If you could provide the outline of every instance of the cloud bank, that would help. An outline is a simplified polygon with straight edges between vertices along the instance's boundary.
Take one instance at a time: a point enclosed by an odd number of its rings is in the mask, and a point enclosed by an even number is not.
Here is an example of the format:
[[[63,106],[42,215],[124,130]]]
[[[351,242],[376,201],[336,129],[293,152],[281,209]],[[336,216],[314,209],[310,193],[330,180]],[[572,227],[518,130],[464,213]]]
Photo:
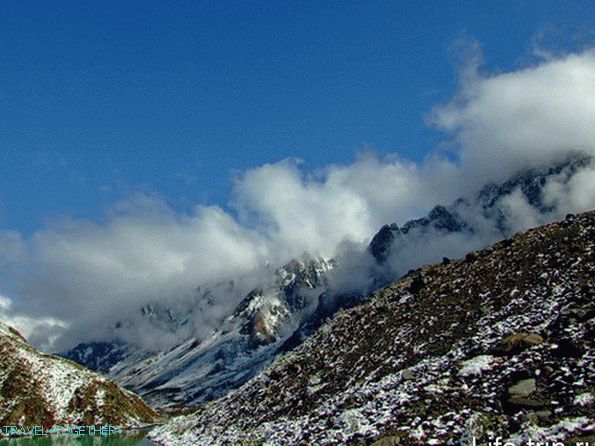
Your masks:
[[[486,176],[490,179],[502,179],[511,174],[511,169],[541,165],[558,160],[573,150],[593,151],[593,125],[595,114],[595,103],[592,99],[595,87],[595,52],[591,50],[578,54],[567,55],[558,59],[547,60],[536,66],[517,71],[484,78],[475,71],[465,71],[464,87],[452,102],[436,108],[430,119],[437,127],[453,135],[460,148],[460,158],[466,171]]]
[[[432,206],[472,194],[488,181],[499,181],[524,168],[546,165],[578,151],[595,156],[595,52],[591,50],[543,61],[516,71],[492,75],[480,75],[474,62],[462,70],[460,89],[450,102],[436,106],[426,120],[444,133],[456,154],[454,161],[432,153],[420,164],[393,156],[381,157],[365,152],[351,165],[332,165],[315,172],[305,172],[298,160],[286,160],[245,171],[234,179],[232,214],[217,206],[196,206],[191,213],[177,213],[160,199],[140,194],[116,204],[101,222],[68,220],[40,230],[27,240],[13,231],[0,231],[0,293],[11,298],[11,304],[3,297],[2,315],[30,334],[37,345],[54,349],[68,348],[77,342],[101,335],[103,330],[145,303],[159,301],[173,304],[195,297],[197,286],[217,289],[216,305],[197,319],[193,329],[207,329],[235,306],[240,299],[275,267],[305,252],[331,257],[343,255],[344,263],[353,262],[353,272],[364,259],[364,247],[382,224],[395,221],[399,223],[426,213]],[[591,165],[570,178],[559,178],[547,185],[547,199],[557,214],[590,209],[595,203],[595,172]],[[436,240],[433,252],[418,252],[414,246],[407,256],[409,264],[430,261],[446,252],[471,249],[487,242],[492,235],[463,241],[454,236]],[[517,195],[509,197],[507,204],[511,219],[519,229],[533,226],[554,215],[541,216]],[[32,319],[55,322],[32,331]],[[408,266],[401,261],[395,272]],[[350,273],[351,280],[366,280]],[[354,249],[363,254],[353,256]]]

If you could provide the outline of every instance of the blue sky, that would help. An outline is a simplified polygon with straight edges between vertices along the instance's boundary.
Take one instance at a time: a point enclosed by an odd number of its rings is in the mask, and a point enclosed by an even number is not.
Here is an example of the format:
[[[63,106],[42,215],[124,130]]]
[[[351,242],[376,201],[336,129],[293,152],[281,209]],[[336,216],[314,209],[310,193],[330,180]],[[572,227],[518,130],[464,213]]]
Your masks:
[[[140,191],[162,197],[176,209],[184,211],[195,204],[227,204],[230,192],[230,176],[234,172],[291,157],[303,158],[306,171],[334,163],[350,163],[365,146],[419,161],[442,140],[440,133],[424,125],[424,117],[436,104],[447,101],[455,91],[458,65],[451,47],[461,38],[479,41],[486,58],[485,70],[492,72],[521,67],[537,45],[557,50],[593,43],[594,1],[555,1],[277,2],[143,2],[2,1],[0,5],[0,228],[29,233],[62,216],[98,219],[112,203]]]

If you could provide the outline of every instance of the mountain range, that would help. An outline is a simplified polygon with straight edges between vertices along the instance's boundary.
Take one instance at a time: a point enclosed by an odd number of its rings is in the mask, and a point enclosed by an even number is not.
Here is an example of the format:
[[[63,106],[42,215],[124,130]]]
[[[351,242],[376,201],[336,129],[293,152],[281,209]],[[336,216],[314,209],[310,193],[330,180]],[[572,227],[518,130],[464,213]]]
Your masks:
[[[279,341],[286,338],[300,323],[300,315],[307,310],[312,301],[307,292],[324,285],[326,273],[334,266],[332,261],[305,256],[276,270],[270,283],[252,291],[239,303],[234,312],[223,320],[220,327],[205,339],[193,336],[168,351],[151,352],[118,342],[97,342],[80,344],[65,355],[70,359],[108,374],[121,384],[137,392],[153,405],[164,408],[173,408],[184,405],[201,403],[223,395],[230,389],[240,385],[251,377],[275,356]],[[161,321],[168,320],[173,323],[179,319],[168,309],[155,304],[141,308],[142,315]]]
[[[315,444],[375,445],[464,444],[502,438],[517,444],[530,440],[592,441],[595,393],[593,344],[594,334],[595,210],[581,215],[568,214],[564,220],[521,233],[510,202],[521,200],[537,222],[559,220],[559,209],[552,205],[551,187],[564,187],[577,171],[590,166],[592,159],[576,157],[551,166],[521,172],[501,183],[487,185],[475,194],[432,209],[425,217],[383,226],[365,247],[343,251],[332,259],[306,253],[275,270],[240,299],[232,312],[217,317],[208,331],[196,324],[204,314],[214,314],[219,292],[235,295],[241,289],[232,279],[213,288],[198,287],[188,299],[172,303],[148,302],[132,315],[121,317],[111,328],[112,336],[80,344],[61,356],[39,353],[14,329],[0,322],[0,419],[7,425],[83,425],[143,426],[161,420],[155,409],[177,415],[150,435],[159,445],[178,445],[248,443],[276,445]],[[141,327],[180,338],[172,347],[147,348],[117,337],[120,332]]]
[[[345,258],[327,259],[306,254],[275,270],[268,282],[248,293],[208,336],[189,335],[169,350],[149,350],[113,337],[80,344],[63,354],[68,358],[92,369],[106,373],[118,383],[140,394],[154,407],[174,409],[203,403],[220,397],[245,383],[279,355],[294,349],[315,332],[340,309],[356,306],[365,302],[373,291],[388,284],[412,268],[448,257],[462,256],[471,249],[477,249],[510,236],[519,229],[512,222],[506,206],[506,201],[516,194],[521,196],[534,211],[552,220],[556,215],[547,216],[552,209],[544,198],[544,189],[551,180],[563,181],[592,161],[584,157],[574,157],[563,162],[539,169],[525,170],[499,184],[487,184],[474,196],[458,199],[447,205],[437,205],[424,217],[412,220],[400,225],[393,223],[382,227],[363,252],[358,253],[357,269],[365,270],[364,281],[358,279],[357,286],[340,289],[334,286],[336,276],[341,274]],[[199,289],[197,295],[185,307],[174,309],[155,302],[142,307],[137,315],[155,325],[175,333],[215,297],[209,290]],[[131,322],[124,320],[115,325],[119,327]],[[454,242],[442,244],[452,236]]]

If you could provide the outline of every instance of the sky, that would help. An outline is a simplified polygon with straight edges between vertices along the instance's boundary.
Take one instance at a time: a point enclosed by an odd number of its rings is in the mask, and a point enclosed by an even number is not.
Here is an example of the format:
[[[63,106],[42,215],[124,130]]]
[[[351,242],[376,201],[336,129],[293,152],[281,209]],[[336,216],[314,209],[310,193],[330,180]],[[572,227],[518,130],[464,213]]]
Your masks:
[[[592,1],[446,2],[277,2],[265,6],[239,2],[139,2],[88,4],[80,2],[20,2],[0,1],[0,320],[13,322],[37,345],[50,350],[87,340],[145,304],[158,301],[173,305],[186,301],[199,286],[216,290],[216,306],[196,323],[203,326],[232,310],[245,293],[270,278],[271,269],[305,253],[343,259],[345,278],[366,281],[352,272],[365,269],[367,243],[381,225],[425,215],[431,207],[473,194],[488,181],[502,181],[521,169],[547,166],[577,152],[595,156],[595,5]],[[536,213],[522,196],[511,194],[506,203],[511,233],[595,206],[595,167],[592,162],[571,176],[554,177],[545,187],[544,198],[552,207],[547,216]],[[410,252],[419,264],[494,242],[487,223],[485,232],[472,239],[434,239],[434,249]],[[394,259],[395,275],[404,268],[403,258]]]
[[[262,5],[251,2],[140,2],[2,1],[0,8],[0,227],[31,233],[64,216],[99,220],[114,202],[138,192],[160,196],[176,209],[186,212],[198,203],[228,206],[235,173],[288,158],[300,158],[306,172],[329,165],[350,163],[364,150],[395,154],[416,161],[437,148],[442,134],[424,123],[424,117],[435,104],[448,99],[455,89],[460,61],[456,43],[464,38],[481,42],[487,71],[504,70],[519,66],[541,44],[551,50],[580,46],[592,41],[595,7],[592,1],[542,1],[304,2],[282,1]]]

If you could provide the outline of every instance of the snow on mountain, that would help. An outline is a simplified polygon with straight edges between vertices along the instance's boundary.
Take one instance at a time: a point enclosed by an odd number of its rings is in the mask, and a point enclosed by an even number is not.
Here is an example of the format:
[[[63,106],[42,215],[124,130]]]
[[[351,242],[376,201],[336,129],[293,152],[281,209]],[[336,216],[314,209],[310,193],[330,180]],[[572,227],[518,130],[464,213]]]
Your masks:
[[[299,345],[339,309],[346,309],[364,302],[371,292],[386,285],[406,273],[408,269],[418,267],[423,264],[438,261],[444,257],[464,255],[471,250],[480,249],[526,228],[518,226],[507,210],[507,201],[517,194],[528,203],[532,212],[537,213],[544,222],[550,222],[561,216],[549,213],[553,210],[547,199],[547,189],[552,183],[565,184],[579,171],[594,162],[592,158],[584,156],[574,156],[564,161],[550,166],[522,171],[499,184],[488,184],[471,198],[459,198],[449,205],[437,205],[424,217],[407,221],[401,227],[396,223],[384,225],[374,236],[368,246],[367,253],[372,258],[371,262],[366,258],[356,254],[356,261],[350,261],[351,267],[343,268],[346,259],[337,258],[338,267],[330,274],[348,270],[347,276],[353,275],[357,280],[346,280],[351,284],[342,291],[330,290],[320,295],[318,307],[282,346],[281,352],[289,351]]]
[[[206,337],[191,336],[170,350],[151,352],[117,342],[98,342],[79,345],[67,353],[67,357],[104,370],[120,384],[138,392],[152,405],[165,408],[204,402],[222,395],[246,381],[275,356],[280,343],[284,340],[297,328],[304,314],[309,312],[317,294],[315,288],[324,286],[326,273],[333,267],[334,263],[320,258],[313,258],[305,255],[276,270],[270,283],[249,293],[239,304],[234,312],[222,321],[219,328]],[[155,306],[143,310],[152,317],[167,315],[177,322],[181,320],[169,312]]]
[[[92,372],[69,360],[37,351],[14,329],[0,322],[0,424],[4,426],[43,426],[47,430],[57,425],[110,425],[124,427],[135,427],[152,423],[157,420],[157,414],[136,395],[121,388],[102,375]]]
[[[383,445],[471,444],[473,438],[480,445],[497,438],[521,445],[529,441],[589,441],[595,428],[595,353],[593,342],[595,338],[595,210],[581,215],[570,215],[563,221],[528,231],[467,256],[414,270],[398,281],[376,292],[366,304],[342,311],[293,351],[280,357],[243,386],[185,416],[175,418],[151,433],[151,439],[164,446],[243,444],[247,443],[273,446],[307,444],[348,445],[364,444]]]
[[[83,365],[89,369],[108,374],[113,366],[129,358],[137,349],[127,344],[117,341],[105,342],[97,342],[83,343],[79,344],[68,352],[68,359]]]

